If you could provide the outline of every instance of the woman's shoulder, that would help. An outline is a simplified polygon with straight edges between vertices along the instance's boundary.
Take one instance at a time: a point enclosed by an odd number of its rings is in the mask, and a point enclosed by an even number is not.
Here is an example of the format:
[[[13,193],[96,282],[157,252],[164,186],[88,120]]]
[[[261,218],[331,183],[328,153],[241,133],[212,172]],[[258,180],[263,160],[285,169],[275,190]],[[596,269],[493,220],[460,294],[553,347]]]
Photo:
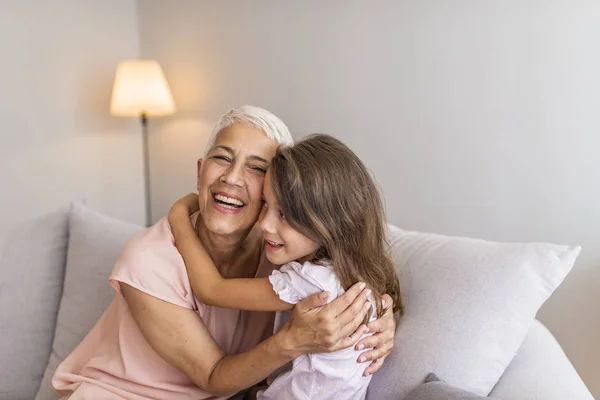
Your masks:
[[[162,218],[153,225],[138,232],[131,238],[124,248],[121,256],[134,256],[142,250],[147,250],[153,253],[153,248],[157,245],[156,250],[159,250],[168,244],[174,247],[174,238],[169,224],[167,218]]]
[[[176,248],[171,230],[167,220],[163,218],[154,225],[137,233],[124,248],[114,268],[110,278],[112,282],[122,282],[163,300],[188,308],[194,308],[194,300],[183,260]]]

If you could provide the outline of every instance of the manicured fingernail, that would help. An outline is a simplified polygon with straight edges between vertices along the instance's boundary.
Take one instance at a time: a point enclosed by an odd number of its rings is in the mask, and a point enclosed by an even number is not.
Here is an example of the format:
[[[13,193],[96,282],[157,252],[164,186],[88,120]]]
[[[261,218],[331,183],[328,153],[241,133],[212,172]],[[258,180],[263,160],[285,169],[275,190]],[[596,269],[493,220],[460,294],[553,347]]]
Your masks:
[[[383,299],[381,300],[382,306],[382,308],[385,308],[386,304],[385,300]]]
[[[320,295],[320,298],[325,299],[329,297],[329,292],[325,291],[324,293],[323,291]]]
[[[368,296],[371,294],[371,290],[369,289],[368,288],[365,292],[365,295]]]
[[[369,331],[369,329],[366,325],[363,329],[364,334],[365,333],[368,333]]]
[[[361,364],[362,363],[366,361],[366,360],[364,356],[360,356],[358,360]]]
[[[359,287],[361,290],[365,288],[366,284],[362,282],[360,284],[359,282]]]
[[[359,350],[359,351],[363,349],[365,347],[363,346],[365,345],[361,344],[359,346],[358,344],[357,350]]]

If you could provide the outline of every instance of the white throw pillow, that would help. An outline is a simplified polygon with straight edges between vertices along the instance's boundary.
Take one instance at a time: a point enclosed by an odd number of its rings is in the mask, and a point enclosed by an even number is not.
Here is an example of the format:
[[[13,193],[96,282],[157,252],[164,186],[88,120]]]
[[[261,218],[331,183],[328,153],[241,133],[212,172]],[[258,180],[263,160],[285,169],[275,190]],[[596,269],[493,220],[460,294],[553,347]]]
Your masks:
[[[390,225],[389,238],[398,270],[406,312],[399,322],[392,354],[387,358],[381,371],[375,374],[369,387],[368,399],[397,400],[403,398],[420,384],[429,372],[433,371],[450,385],[481,395],[487,396],[504,372],[523,341],[540,307],[560,284],[571,269],[582,248],[539,243],[498,243],[481,240],[404,231]]]

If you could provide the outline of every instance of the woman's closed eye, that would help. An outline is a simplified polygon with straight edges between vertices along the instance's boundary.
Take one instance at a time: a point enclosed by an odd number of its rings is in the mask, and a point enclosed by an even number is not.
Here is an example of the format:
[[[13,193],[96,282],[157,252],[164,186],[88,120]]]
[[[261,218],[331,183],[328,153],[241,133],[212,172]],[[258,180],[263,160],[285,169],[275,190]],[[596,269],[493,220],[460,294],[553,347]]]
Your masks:
[[[256,172],[262,175],[265,175],[267,171],[265,168],[257,166],[250,166],[250,170],[251,169]]]
[[[227,162],[231,162],[231,159],[225,156],[221,155],[216,155],[212,157],[212,158],[223,161]]]

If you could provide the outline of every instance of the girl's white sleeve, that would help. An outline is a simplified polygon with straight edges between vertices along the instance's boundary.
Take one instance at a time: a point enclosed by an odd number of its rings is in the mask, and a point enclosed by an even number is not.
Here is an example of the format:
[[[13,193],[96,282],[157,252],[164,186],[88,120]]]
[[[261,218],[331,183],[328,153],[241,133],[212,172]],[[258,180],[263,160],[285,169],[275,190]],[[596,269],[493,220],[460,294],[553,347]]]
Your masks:
[[[344,292],[344,291],[336,277],[331,266],[319,265],[308,262],[301,264],[297,262],[291,262],[284,265],[278,270],[273,271],[269,278],[274,290],[283,301],[292,304],[296,304],[301,300],[313,294],[325,291],[330,293],[329,301],[332,300]]]

